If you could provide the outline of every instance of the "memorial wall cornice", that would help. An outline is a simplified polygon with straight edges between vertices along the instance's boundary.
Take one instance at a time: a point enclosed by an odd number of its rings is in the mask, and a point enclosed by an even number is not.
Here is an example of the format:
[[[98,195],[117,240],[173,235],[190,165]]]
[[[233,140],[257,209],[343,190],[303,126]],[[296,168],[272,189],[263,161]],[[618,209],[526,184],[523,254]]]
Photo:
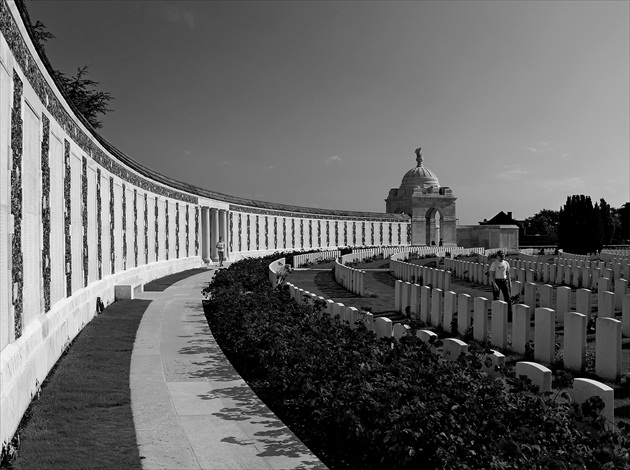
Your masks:
[[[330,220],[351,219],[350,221],[381,222],[409,222],[409,217],[396,214],[386,214],[366,212],[344,211],[308,208],[297,206],[284,205],[275,203],[266,203],[259,201],[252,201],[252,206],[242,206],[231,204],[229,209],[234,212],[238,212],[281,217],[289,217]],[[254,202],[261,204],[266,204],[268,208],[253,207]]]
[[[230,204],[232,209],[241,212],[255,212],[266,215],[329,219],[349,218],[388,222],[406,222],[408,218],[391,214],[320,209],[260,201],[228,195],[191,185],[165,176],[141,164],[118,149],[99,134],[75,108],[55,79],[52,66],[38,44],[31,37],[28,14],[19,2],[13,2],[23,24],[37,57],[34,57],[12,13],[7,0],[0,0],[0,30],[24,76],[52,118],[78,147],[104,169],[124,181],[148,192],[193,204],[200,204],[199,198],[205,198]],[[61,96],[72,113],[68,112],[66,106],[58,96]],[[48,76],[45,76],[40,67],[46,69]]]

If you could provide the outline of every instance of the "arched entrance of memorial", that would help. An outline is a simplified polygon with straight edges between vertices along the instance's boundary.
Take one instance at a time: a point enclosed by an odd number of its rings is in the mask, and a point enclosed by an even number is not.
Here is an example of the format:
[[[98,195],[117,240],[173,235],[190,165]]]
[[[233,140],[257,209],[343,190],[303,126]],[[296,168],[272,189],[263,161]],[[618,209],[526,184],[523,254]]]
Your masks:
[[[437,245],[441,237],[440,233],[441,214],[437,208],[431,207],[427,212],[425,217],[426,225],[426,239],[430,245]]]
[[[456,200],[450,187],[440,186],[438,179],[436,174],[423,166],[423,156],[420,148],[415,151],[417,165],[406,173],[403,177],[400,187],[391,189],[386,200],[386,213],[398,213],[403,212],[411,216],[411,245],[430,245],[433,240],[437,246],[441,238],[444,244],[457,244],[456,225]]]

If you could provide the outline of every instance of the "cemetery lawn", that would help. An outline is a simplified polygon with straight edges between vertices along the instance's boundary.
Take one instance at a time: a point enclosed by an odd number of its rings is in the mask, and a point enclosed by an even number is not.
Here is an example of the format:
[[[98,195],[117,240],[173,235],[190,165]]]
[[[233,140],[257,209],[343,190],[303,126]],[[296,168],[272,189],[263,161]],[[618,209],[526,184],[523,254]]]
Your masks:
[[[131,409],[129,376],[132,350],[140,320],[151,301],[145,300],[115,301],[88,324],[67,348],[42,385],[39,397],[35,397],[26,412],[18,429],[20,440],[17,450],[17,458],[6,467],[16,469],[53,469],[116,468],[131,470],[142,468]],[[144,285],[146,291],[162,291],[179,280],[207,269],[191,269],[158,279]]]
[[[364,310],[368,307],[375,316],[387,316],[394,322],[410,322],[403,315],[394,311],[394,292],[395,278],[389,273],[389,260],[378,260],[370,263],[361,263],[353,267],[366,270],[365,286],[368,292],[376,296],[358,296],[347,291],[335,282],[333,270],[334,262],[318,264],[311,269],[295,269],[286,280],[303,289],[334,301]],[[595,350],[595,333],[587,334],[587,372],[575,376],[594,379],[611,386],[615,392],[615,419],[630,423],[630,338],[622,338],[622,378],[620,383],[610,383],[596,377],[591,371],[594,366]],[[451,282],[451,290],[459,294],[464,293],[473,297],[484,297],[492,301],[492,289],[487,286],[452,277]],[[563,342],[563,320],[559,315],[556,321],[556,347],[561,350]],[[506,364],[509,368],[525,358],[510,351],[501,351],[506,357]],[[410,263],[436,267],[436,258],[410,259]],[[439,338],[454,337],[448,331],[436,330],[430,326],[423,326],[423,328],[436,331]],[[592,297],[592,312],[597,313],[597,297],[595,293]],[[541,257],[542,262],[553,263],[554,256]],[[575,289],[572,289],[572,309],[575,309]],[[534,333],[532,312],[532,327],[530,337],[533,341]],[[616,312],[617,319],[621,320],[621,312]],[[465,258],[470,261],[476,261],[477,257]],[[555,305],[556,288],[553,300]],[[533,357],[524,359],[533,361]]]
[[[21,469],[48,469],[109,468],[142,469],[132,416],[129,383],[131,355],[138,326],[150,300],[116,301],[109,306],[83,329],[59,360],[42,385],[39,398],[34,398],[19,427],[20,442],[17,457],[8,468]]]

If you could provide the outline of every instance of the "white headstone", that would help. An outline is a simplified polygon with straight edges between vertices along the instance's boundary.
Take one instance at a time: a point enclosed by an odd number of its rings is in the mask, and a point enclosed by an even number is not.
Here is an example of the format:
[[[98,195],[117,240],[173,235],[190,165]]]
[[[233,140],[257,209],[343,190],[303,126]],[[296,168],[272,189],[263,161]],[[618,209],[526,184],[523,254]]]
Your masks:
[[[366,327],[369,331],[374,331],[374,317],[372,313],[368,312],[362,312],[363,320],[363,322]]]
[[[357,308],[353,307],[348,307],[347,310],[347,317],[351,328],[354,329],[356,328],[356,324],[359,319],[359,312]]]
[[[432,291],[431,314],[431,325],[436,328],[442,324],[442,315],[443,303],[442,290],[438,288],[434,288]]]
[[[590,320],[591,316],[591,300],[592,298],[590,289],[583,289],[585,288],[576,290],[576,311],[579,313],[585,314],[587,318],[587,325]]]
[[[562,319],[562,315],[571,310],[571,287],[562,286],[557,288],[556,292],[557,292],[556,312]]]
[[[505,368],[505,356],[500,352],[495,350],[491,350],[491,353],[486,355],[482,362],[482,366],[481,371],[486,373],[494,378],[501,376],[501,372],[495,369],[499,367]]]
[[[523,361],[516,363],[516,377],[524,376],[528,377],[534,385],[538,385],[540,394],[551,390],[552,382],[552,373],[550,369],[534,362]]]
[[[393,328],[391,319],[384,317],[376,317],[374,320],[374,327],[377,339],[384,338],[388,338],[392,336],[392,330]]]
[[[587,317],[583,313],[567,312],[564,316],[564,345],[563,349],[564,367],[571,370],[582,371],[585,365],[586,339]]]
[[[615,307],[614,305],[615,310],[621,310],[623,298],[626,294],[628,290],[628,281],[625,279],[616,279],[615,282]]]
[[[437,339],[437,334],[429,330],[419,330],[415,333],[417,337],[424,342],[429,346],[432,353],[436,353],[437,348],[433,345]]]
[[[540,294],[540,307],[551,308],[553,307],[553,286],[548,284],[544,284],[539,286]],[[530,307],[535,308],[535,305],[529,305]]]
[[[556,314],[554,310],[547,308],[535,308],[535,315],[534,348],[534,356],[535,360],[544,364],[550,364],[554,361],[555,355],[555,324]]]
[[[536,307],[537,288],[536,284],[532,282],[527,282],[524,287],[524,300],[526,305]]]
[[[530,340],[531,307],[521,304],[514,305],[512,332],[512,349],[519,354],[525,354],[526,350],[526,346]]]
[[[600,291],[598,294],[598,318],[614,318],[614,304],[615,296],[613,292],[604,291]]]
[[[458,333],[463,336],[471,325],[471,303],[472,297],[467,294],[461,293],[458,297],[457,307],[458,327]]]
[[[626,294],[622,302],[622,335],[626,337],[630,337],[630,294]]]
[[[410,309],[411,317],[414,318],[419,314],[420,310],[420,288],[421,288],[419,284],[411,284],[410,301]]]
[[[445,360],[450,361],[456,361],[461,354],[468,354],[468,344],[458,339],[452,338],[447,338],[443,340],[443,356]]]
[[[401,338],[409,333],[410,329],[409,325],[404,324],[400,323],[395,323],[393,329],[393,336],[396,341],[400,341]]]
[[[431,303],[431,288],[426,285],[421,287],[421,309],[420,318],[424,323],[428,324],[429,322],[430,311]]]
[[[508,316],[508,307],[507,303],[501,300],[496,300],[492,302],[491,327],[491,336],[490,341],[492,345],[504,351],[507,347]]]
[[[340,321],[344,322],[345,312],[345,305],[341,303],[335,303],[332,307],[332,315],[335,316],[339,315],[340,319]]]
[[[474,297],[473,330],[473,336],[476,341],[487,341],[488,319],[488,308],[489,300],[483,297]]]
[[[567,390],[568,393],[574,402],[580,404],[594,396],[599,396],[603,401],[605,405],[602,414],[610,424],[614,423],[614,390],[610,387],[600,382],[591,379],[583,378],[576,378],[574,380],[572,388]]]
[[[443,326],[446,331],[451,331],[451,324],[454,318],[456,309],[457,298],[457,294],[452,291],[446,291],[444,294],[444,304],[443,308],[444,312],[443,321],[444,322]]]
[[[622,341],[621,322],[612,318],[597,318],[596,323],[595,356],[595,373],[597,376],[610,381],[617,381],[621,373],[621,361]]]

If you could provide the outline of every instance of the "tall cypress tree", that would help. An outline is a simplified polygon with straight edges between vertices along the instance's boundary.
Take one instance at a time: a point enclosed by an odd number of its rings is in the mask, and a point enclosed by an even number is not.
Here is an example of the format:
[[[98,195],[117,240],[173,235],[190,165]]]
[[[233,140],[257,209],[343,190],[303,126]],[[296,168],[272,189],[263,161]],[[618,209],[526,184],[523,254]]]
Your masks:
[[[583,195],[575,195],[567,197],[564,207],[560,209],[558,232],[559,240],[559,247],[568,253],[584,254],[601,250],[603,243],[603,238],[600,208],[597,204],[593,205],[590,197]]]

